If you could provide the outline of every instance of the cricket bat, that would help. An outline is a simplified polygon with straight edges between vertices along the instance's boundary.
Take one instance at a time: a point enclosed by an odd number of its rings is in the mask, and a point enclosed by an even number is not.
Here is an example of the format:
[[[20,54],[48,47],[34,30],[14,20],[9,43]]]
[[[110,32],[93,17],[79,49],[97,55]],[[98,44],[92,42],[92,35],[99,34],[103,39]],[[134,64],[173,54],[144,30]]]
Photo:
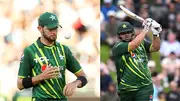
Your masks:
[[[124,6],[120,5],[120,7],[124,13],[128,14],[127,15],[133,19],[134,19],[141,22],[141,23],[145,20],[143,18],[137,15],[130,11],[126,8]]]

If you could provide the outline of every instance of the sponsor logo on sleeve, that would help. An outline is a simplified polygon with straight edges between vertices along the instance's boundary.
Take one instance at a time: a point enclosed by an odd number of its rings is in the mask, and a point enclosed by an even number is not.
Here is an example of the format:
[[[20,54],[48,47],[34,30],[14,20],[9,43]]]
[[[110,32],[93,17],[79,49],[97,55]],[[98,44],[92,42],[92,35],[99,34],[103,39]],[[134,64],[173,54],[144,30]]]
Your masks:
[[[131,56],[132,58],[136,58],[136,57],[135,53],[132,53]]]
[[[153,101],[153,96],[151,94],[149,97],[149,101]]]

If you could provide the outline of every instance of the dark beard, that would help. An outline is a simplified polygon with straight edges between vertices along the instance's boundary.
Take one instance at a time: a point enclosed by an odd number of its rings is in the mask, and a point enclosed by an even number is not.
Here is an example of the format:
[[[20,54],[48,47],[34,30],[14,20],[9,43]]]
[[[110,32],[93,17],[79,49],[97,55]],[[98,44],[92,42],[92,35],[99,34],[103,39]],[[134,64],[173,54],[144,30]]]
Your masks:
[[[46,36],[44,31],[43,30],[42,34],[44,38],[50,42],[52,42],[56,41],[57,37],[54,39],[53,39],[50,37]]]

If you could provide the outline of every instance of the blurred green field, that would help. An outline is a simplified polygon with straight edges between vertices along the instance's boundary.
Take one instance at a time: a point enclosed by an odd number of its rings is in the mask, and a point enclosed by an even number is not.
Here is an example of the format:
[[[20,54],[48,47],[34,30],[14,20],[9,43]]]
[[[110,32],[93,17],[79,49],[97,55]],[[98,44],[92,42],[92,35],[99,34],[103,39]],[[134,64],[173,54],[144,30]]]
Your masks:
[[[101,45],[100,50],[101,48],[100,55],[100,60],[105,63],[106,63],[109,58],[110,54],[110,48],[106,45]]]

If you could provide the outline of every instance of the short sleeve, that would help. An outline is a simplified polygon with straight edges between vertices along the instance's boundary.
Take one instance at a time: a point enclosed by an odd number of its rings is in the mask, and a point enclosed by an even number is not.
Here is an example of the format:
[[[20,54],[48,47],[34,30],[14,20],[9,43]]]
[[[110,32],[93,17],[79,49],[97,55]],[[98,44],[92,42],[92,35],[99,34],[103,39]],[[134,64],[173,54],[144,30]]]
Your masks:
[[[72,53],[68,47],[66,45],[65,47],[66,61],[67,69],[71,72],[75,74],[81,71],[82,69],[82,68],[79,63],[76,59],[72,54]]]
[[[150,53],[150,49],[152,45],[151,42],[144,40],[144,44],[143,44],[147,53]]]
[[[129,42],[120,42],[115,45],[114,46],[112,49],[112,52],[113,56],[120,56],[124,54],[128,53],[128,48]]]
[[[18,77],[23,78],[30,76],[31,76],[32,64],[31,54],[30,53],[27,49],[27,47],[24,51],[22,57],[21,55],[20,65],[18,73]]]

